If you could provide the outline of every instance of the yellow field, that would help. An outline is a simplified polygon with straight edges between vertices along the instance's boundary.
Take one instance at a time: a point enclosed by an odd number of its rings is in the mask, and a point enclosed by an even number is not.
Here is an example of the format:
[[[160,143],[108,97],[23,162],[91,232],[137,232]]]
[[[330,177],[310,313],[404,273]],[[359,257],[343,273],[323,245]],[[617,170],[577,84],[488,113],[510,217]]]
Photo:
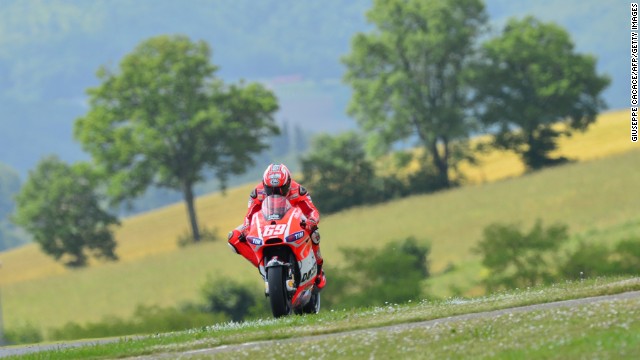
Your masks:
[[[437,272],[453,262],[461,270],[434,279],[432,285],[441,295],[452,285],[469,292],[469,286],[480,277],[478,260],[469,250],[479,240],[483,227],[494,221],[517,221],[529,226],[538,216],[546,221],[562,221],[569,224],[571,232],[595,231],[631,221],[640,221],[640,170],[640,145],[631,143],[628,134],[628,111],[619,111],[602,115],[589,132],[577,135],[561,143],[561,155],[587,160],[610,156],[605,160],[564,166],[535,173],[516,179],[523,169],[516,157],[502,153],[493,153],[484,157],[481,168],[464,170],[476,184],[429,195],[417,196],[379,205],[353,209],[322,218],[323,252],[328,262],[333,264],[341,262],[338,249],[345,246],[380,246],[389,241],[411,235],[432,241],[432,268]],[[246,200],[252,184],[228,190],[226,196],[217,193],[198,198],[197,207],[200,221],[204,226],[217,228],[224,240],[181,249],[176,246],[176,238],[187,230],[187,215],[182,203],[124,220],[116,235],[121,262],[113,263],[94,263],[90,268],[78,270],[65,269],[40,252],[35,244],[0,254],[0,285],[6,328],[30,322],[47,329],[71,321],[83,322],[97,320],[109,315],[129,316],[137,304],[176,305],[183,301],[196,300],[207,275],[234,277],[260,285],[256,270],[239,256],[232,254],[226,245],[226,232],[240,223],[246,209]]]
[[[581,161],[596,159],[622,153],[634,149],[640,148],[639,144],[630,142],[630,117],[629,110],[619,110],[601,114],[588,131],[581,133],[576,133],[570,138],[561,138],[559,142],[559,150],[551,154],[555,156],[564,156],[570,159]],[[488,182],[524,174],[525,167],[516,154],[505,151],[493,151],[478,158],[482,166],[476,167],[465,165],[461,166],[461,170],[469,181],[473,183]],[[484,141],[486,137],[478,140]]]

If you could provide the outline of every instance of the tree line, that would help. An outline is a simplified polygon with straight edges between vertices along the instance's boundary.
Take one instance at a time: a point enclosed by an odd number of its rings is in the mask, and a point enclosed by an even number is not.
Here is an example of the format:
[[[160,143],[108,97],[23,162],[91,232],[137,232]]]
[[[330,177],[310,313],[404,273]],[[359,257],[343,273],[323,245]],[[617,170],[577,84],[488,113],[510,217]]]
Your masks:
[[[499,35],[488,39],[488,17],[482,0],[443,1],[439,0],[375,0],[367,15],[372,31],[353,35],[350,52],[341,59],[346,69],[344,80],[354,90],[348,112],[357,122],[361,131],[316,137],[309,152],[300,159],[304,181],[313,192],[320,210],[329,212],[420,192],[433,191],[458,185],[457,166],[463,159],[474,159],[469,138],[482,132],[493,134],[492,146],[517,152],[531,171],[564,161],[550,156],[559,137],[588,127],[605,105],[600,95],[610,82],[607,76],[596,74],[594,57],[577,53],[567,32],[559,26],[530,17],[510,20]],[[46,158],[32,171],[17,199],[16,222],[30,231],[46,252],[74,267],[86,264],[85,250],[94,250],[98,255],[113,259],[115,244],[111,230],[118,223],[105,206],[130,201],[152,186],[177,190],[182,194],[194,242],[200,241],[200,228],[194,204],[194,186],[213,176],[224,190],[230,179],[244,172],[268,146],[267,138],[281,134],[274,118],[279,105],[276,96],[262,84],[246,82],[226,83],[216,76],[217,66],[211,63],[209,44],[179,35],[163,35],[144,40],[114,68],[101,67],[97,73],[101,85],[88,89],[90,110],[75,122],[74,135],[91,158],[91,162],[69,165],[53,157]],[[412,161],[419,161],[420,168],[401,179],[396,172]],[[402,153],[397,147],[409,143],[422,149],[421,153]],[[90,245],[97,240],[105,245]]]
[[[558,138],[587,128],[606,105],[600,95],[610,82],[609,76],[596,74],[596,60],[593,56],[577,53],[568,33],[556,24],[542,22],[531,16],[509,21],[498,35],[481,42],[488,34],[488,20],[483,2],[479,0],[467,0],[452,2],[435,0],[415,1],[394,0],[388,1],[376,0],[366,17],[374,30],[353,36],[350,52],[341,59],[347,70],[343,80],[354,89],[348,112],[359,124],[361,132],[319,137],[302,163],[305,182],[318,196],[321,210],[336,211],[349,206],[372,203],[411,193],[439,190],[457,185],[461,179],[456,167],[463,160],[474,161],[474,150],[469,141],[472,136],[481,133],[492,134],[491,146],[517,153],[529,171],[568,161],[551,155],[556,148]],[[381,155],[396,158],[394,169],[401,170],[413,157],[422,164],[420,169],[408,178],[401,180],[387,169],[374,169],[381,163]],[[397,152],[398,146],[408,142],[423,151],[419,154]]]

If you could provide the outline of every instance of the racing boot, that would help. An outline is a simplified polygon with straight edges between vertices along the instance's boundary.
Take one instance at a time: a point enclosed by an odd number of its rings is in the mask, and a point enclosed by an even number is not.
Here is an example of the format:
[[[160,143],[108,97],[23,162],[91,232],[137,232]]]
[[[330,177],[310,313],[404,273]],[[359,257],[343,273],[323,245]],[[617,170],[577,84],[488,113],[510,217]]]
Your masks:
[[[320,236],[317,229],[312,234],[311,238],[312,240],[312,248],[316,257],[316,259],[318,270],[318,275],[315,281],[315,285],[318,292],[322,290],[326,284],[326,277],[322,268],[323,266],[323,259],[319,248]]]
[[[315,285],[318,292],[319,292],[323,289],[326,284],[326,277],[324,272],[322,269],[322,265],[318,265],[318,271],[319,275],[316,277],[315,281]]]
[[[247,242],[244,233],[237,229],[232,230],[234,231],[229,232],[228,239],[228,244],[234,252],[241,255],[249,261],[256,267],[259,267],[259,262],[254,252]]]

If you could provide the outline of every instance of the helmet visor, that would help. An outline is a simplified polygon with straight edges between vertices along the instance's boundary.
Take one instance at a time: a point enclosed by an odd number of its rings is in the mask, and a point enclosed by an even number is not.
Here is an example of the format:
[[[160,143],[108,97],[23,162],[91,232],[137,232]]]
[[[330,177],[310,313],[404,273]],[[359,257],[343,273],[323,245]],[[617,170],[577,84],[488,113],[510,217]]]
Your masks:
[[[263,215],[266,220],[279,220],[283,218],[291,206],[286,197],[276,195],[274,196],[268,196],[264,201],[262,205],[262,211]]]
[[[288,194],[290,185],[288,184],[281,186],[274,186],[276,187],[269,186],[265,184],[264,186],[264,190],[267,196],[276,195],[286,196]]]

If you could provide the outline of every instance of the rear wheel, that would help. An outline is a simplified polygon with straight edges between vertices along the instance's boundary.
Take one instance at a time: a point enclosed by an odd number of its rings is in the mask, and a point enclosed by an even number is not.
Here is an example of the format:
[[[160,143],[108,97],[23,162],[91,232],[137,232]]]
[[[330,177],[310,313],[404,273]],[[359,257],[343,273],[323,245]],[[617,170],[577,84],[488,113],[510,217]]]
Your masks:
[[[287,293],[285,282],[285,268],[281,266],[268,267],[267,274],[269,289],[269,298],[273,316],[277,318],[282,316],[289,315],[291,311],[291,305]]]

